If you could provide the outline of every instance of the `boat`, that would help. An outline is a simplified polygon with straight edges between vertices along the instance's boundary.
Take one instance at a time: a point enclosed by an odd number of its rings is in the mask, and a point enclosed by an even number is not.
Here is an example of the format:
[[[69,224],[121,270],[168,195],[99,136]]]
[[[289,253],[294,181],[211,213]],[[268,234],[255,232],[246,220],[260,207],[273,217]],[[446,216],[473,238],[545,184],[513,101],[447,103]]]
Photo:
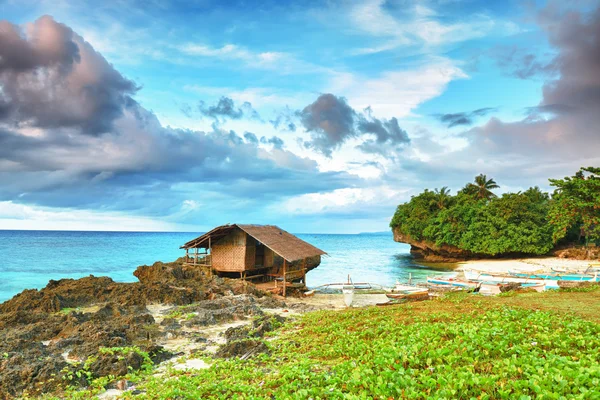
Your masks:
[[[590,264],[590,266],[586,268],[577,268],[573,269],[567,268],[552,267],[551,270],[554,272],[561,274],[575,274],[594,275],[600,273],[600,267],[597,267],[593,265],[595,264]]]
[[[536,274],[526,273],[509,271],[509,275],[514,277],[530,279],[553,280],[576,281],[597,281],[597,274],[564,274],[553,272],[554,273]]]
[[[421,290],[420,292],[406,293],[387,293],[386,296],[390,299],[407,299],[414,300],[421,299],[425,299],[429,297],[428,290],[424,289],[426,290]]]
[[[345,285],[342,287],[342,291],[344,299],[344,301],[347,307],[350,307],[353,301],[354,291],[354,285],[349,284],[351,285]]]
[[[537,283],[538,284],[545,284],[545,288],[558,289],[558,282],[559,278],[555,276],[551,279],[531,278],[532,276],[522,277],[504,274],[498,274],[496,273],[492,274],[471,270],[464,270],[463,273],[467,281],[482,282],[509,283],[514,282],[514,283],[529,284]]]
[[[479,282],[475,282],[468,279],[466,280],[460,279],[457,277],[436,276],[438,277],[427,277],[427,284],[440,285],[447,285],[459,287],[464,288],[469,288],[473,289],[479,287]]]

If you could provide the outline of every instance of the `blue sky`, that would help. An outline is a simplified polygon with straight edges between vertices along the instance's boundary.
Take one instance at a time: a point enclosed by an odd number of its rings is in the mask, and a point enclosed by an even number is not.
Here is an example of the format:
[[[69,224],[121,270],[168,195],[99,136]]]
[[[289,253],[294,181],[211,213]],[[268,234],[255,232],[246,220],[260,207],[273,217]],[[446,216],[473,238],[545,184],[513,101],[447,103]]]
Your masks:
[[[600,86],[598,1],[579,1],[567,7],[559,2],[419,1],[233,2],[91,1],[8,1],[0,1],[0,170],[0,229],[181,230],[203,231],[221,223],[274,223],[294,232],[357,232],[386,230],[395,206],[426,188],[447,186],[456,191],[480,172],[497,179],[502,191],[514,191],[537,185],[549,190],[547,178],[573,174],[580,166],[600,165],[600,138],[597,129]]]

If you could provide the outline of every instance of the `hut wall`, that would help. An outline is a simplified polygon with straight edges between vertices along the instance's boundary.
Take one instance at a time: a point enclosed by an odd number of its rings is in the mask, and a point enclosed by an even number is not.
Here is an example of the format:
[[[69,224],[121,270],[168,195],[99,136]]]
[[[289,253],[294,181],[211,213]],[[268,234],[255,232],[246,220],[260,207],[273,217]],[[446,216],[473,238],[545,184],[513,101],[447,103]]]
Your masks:
[[[264,267],[272,267],[274,263],[274,261],[275,255],[273,251],[267,247],[265,247],[264,254]]]
[[[212,245],[212,260],[213,268],[218,271],[229,272],[243,271],[246,269],[247,261],[247,234],[241,230],[236,229],[227,236]]]
[[[274,256],[274,261],[271,273],[279,274],[283,274],[283,258],[276,254]],[[306,267],[307,271],[311,270],[315,268],[320,264],[321,260],[321,256],[316,256],[312,257],[308,257],[306,260]],[[298,260],[291,263],[287,263],[286,268],[287,273],[290,273],[294,271],[301,271],[303,267],[303,260]],[[303,274],[299,273],[297,277],[299,277]]]

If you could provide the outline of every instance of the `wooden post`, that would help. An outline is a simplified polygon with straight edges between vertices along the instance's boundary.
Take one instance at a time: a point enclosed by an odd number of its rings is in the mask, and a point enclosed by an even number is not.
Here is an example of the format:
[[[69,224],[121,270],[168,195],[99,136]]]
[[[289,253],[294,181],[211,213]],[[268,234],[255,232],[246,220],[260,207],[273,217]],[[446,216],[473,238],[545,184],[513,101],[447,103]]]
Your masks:
[[[196,246],[195,251],[194,265],[196,265],[198,260],[198,249]]]
[[[303,274],[302,281],[306,288],[306,258],[303,259],[303,264],[302,266],[303,270]]]
[[[283,265],[283,296],[286,297],[286,284],[287,286],[286,277],[286,261],[284,258]]]
[[[187,247],[186,249],[185,262],[188,263],[189,261],[189,250]]]
[[[210,261],[209,268],[210,274],[212,277],[213,271],[212,254],[211,238],[209,235],[209,246],[208,251],[210,254]]]

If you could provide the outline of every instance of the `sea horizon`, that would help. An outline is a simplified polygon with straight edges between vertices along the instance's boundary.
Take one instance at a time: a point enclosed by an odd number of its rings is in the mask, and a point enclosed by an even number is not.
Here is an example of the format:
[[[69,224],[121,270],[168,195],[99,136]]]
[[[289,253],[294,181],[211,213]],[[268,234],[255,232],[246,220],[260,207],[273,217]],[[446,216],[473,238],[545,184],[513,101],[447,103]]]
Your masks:
[[[0,274],[5,278],[0,283],[0,301],[4,301],[26,289],[41,289],[52,279],[79,278],[91,275],[108,276],[119,282],[137,282],[133,273],[138,266],[173,261],[186,253],[178,247],[203,232],[84,231],[36,230],[0,230]],[[410,254],[410,246],[393,241],[392,232],[364,232],[359,234],[295,233],[300,238],[324,250],[328,254],[323,256],[320,266],[307,274],[307,285],[311,287],[346,280],[349,273],[354,281],[368,282],[391,287],[397,280],[406,281],[411,275],[415,281],[424,280],[431,270],[415,261]]]

